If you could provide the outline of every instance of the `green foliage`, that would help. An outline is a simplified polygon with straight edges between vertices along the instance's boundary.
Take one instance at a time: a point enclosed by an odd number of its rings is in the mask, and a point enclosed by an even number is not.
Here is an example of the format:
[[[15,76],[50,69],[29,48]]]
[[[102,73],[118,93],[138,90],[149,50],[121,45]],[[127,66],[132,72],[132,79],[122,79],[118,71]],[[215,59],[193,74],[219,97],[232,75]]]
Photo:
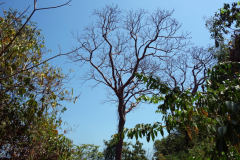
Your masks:
[[[0,92],[0,157],[9,157],[12,159],[66,159],[71,156],[71,150],[73,146],[70,139],[67,138],[61,134],[58,134],[61,124],[61,119],[57,118],[57,113],[61,110],[60,100],[72,100],[71,96],[62,86],[62,81],[68,76],[61,73],[61,69],[51,67],[46,63],[40,65],[43,54],[45,53],[44,40],[40,33],[40,30],[36,30],[36,26],[35,23],[29,22],[13,42],[13,38],[16,34],[23,24],[24,16],[17,18],[20,13],[10,9],[10,11],[4,11],[4,16],[0,18]]]
[[[206,157],[205,153],[210,150],[214,147],[214,143],[210,141],[212,140],[202,138],[201,135],[192,135],[194,136],[192,140],[190,142],[188,135],[184,132],[183,132],[176,128],[165,138],[163,138],[160,140],[156,140],[154,143],[154,151],[155,149],[154,157],[157,159],[167,159],[171,160],[174,159],[178,160],[183,159],[183,160],[187,159],[191,157],[194,159],[206,159],[210,157]]]
[[[146,152],[142,147],[143,144],[138,141],[136,141],[136,143],[134,145],[130,142],[131,143],[123,142],[122,157],[122,159],[127,160],[147,160],[146,155],[145,157]],[[104,141],[105,147],[105,148],[103,152],[105,159],[114,159],[115,157],[116,152],[116,148],[117,142],[118,142],[116,138],[114,138],[108,141]]]
[[[92,144],[82,144],[79,146],[74,146],[73,152],[71,156],[71,159],[90,159],[99,160],[103,159],[103,153],[99,151],[99,147],[101,146],[96,146]]]
[[[238,6],[237,8],[237,3],[233,3],[231,8],[229,4],[224,4],[223,8],[219,9],[219,12],[216,12],[215,16],[210,18],[206,21],[206,25],[209,30],[211,34],[211,36],[215,41],[215,46],[210,48],[209,50],[213,51],[213,49],[215,53],[214,55],[217,59],[219,63],[224,62],[230,61],[235,62],[239,62],[240,58],[239,53],[240,48],[239,44],[240,38],[239,32],[239,28],[240,18],[239,20],[240,10]]]
[[[180,151],[187,152],[188,150],[187,144],[185,139],[186,139],[185,135],[177,132],[176,130],[175,132],[171,132],[166,138],[162,138],[161,140],[156,140],[154,143],[154,149],[156,152],[155,151],[154,155],[157,159],[158,155],[162,155],[161,154],[164,156],[169,155],[180,152]]]
[[[224,35],[230,33],[231,29],[234,29],[239,28],[240,24],[240,20],[239,17],[240,13],[240,9],[237,7],[237,3],[235,2],[234,4],[233,2],[231,8],[229,4],[224,4],[224,7],[220,9],[219,8],[219,12],[216,12],[214,17],[211,20],[207,21],[206,25],[209,29],[211,34],[211,36],[215,41],[215,46],[217,47],[225,40]]]
[[[192,96],[188,90],[182,92],[177,88],[171,89],[156,79],[152,81],[153,77],[148,77],[146,83],[147,87],[150,84],[155,83],[153,89],[158,89],[162,95],[158,95],[157,99],[164,98],[163,103],[158,108],[159,112],[163,113],[163,121],[165,122],[165,126],[164,126],[159,122],[152,125],[149,124],[145,125],[139,124],[133,129],[126,130],[128,133],[128,137],[133,138],[134,135],[146,135],[147,140],[149,141],[150,137],[154,140],[157,131],[163,132],[163,128],[165,127],[169,133],[172,130],[177,127],[186,132],[190,140],[192,140],[194,134],[200,134],[206,138],[214,138],[215,140],[216,148],[212,148],[208,153],[214,157],[218,157],[220,153],[224,152],[226,156],[238,157],[236,150],[238,150],[240,130],[238,122],[240,121],[239,116],[239,100],[240,96],[239,81],[239,75],[237,71],[240,67],[239,63],[233,62],[226,63],[222,63],[215,66],[210,70],[208,72],[208,77],[206,87],[206,92],[198,92]],[[146,98],[149,102],[157,96],[155,94],[152,98]]]

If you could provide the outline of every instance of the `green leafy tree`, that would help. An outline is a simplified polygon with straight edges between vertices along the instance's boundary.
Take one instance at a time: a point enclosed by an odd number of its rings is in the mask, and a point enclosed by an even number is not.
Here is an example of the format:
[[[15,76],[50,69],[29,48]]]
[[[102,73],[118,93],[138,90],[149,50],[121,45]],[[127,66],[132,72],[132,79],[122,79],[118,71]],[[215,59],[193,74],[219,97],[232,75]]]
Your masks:
[[[4,11],[4,16],[0,18],[0,52],[1,50],[0,59],[0,131],[0,151],[1,157],[7,157],[13,159],[66,159],[71,156],[71,150],[73,146],[71,140],[62,135],[58,134],[58,130],[61,125],[61,120],[56,116],[59,111],[65,112],[66,108],[61,108],[60,101],[65,100],[74,100],[71,93],[63,88],[63,81],[67,79],[67,75],[62,74],[59,68],[50,67],[47,63],[42,61],[42,56],[46,51],[44,45],[44,40],[40,33],[40,31],[36,29],[35,23],[30,22],[29,19],[23,16],[19,17],[17,11],[11,10],[9,11]],[[28,23],[23,24],[23,19],[27,19]]]
[[[181,153],[183,157],[184,153],[187,153],[189,148],[190,148],[189,144],[186,144],[186,139],[185,134],[182,134],[182,133],[175,130],[169,134],[166,138],[162,138],[161,140],[155,140],[154,145],[154,151],[155,149],[154,157],[158,158],[159,155],[163,155],[165,158],[168,155],[173,155],[177,153],[181,152]]]
[[[83,160],[87,159],[98,160],[102,160],[104,155],[103,154],[103,153],[99,151],[99,147],[101,146],[96,146],[92,144],[82,144],[78,146],[75,146],[74,149],[74,154],[72,156],[73,159],[85,159]]]
[[[146,155],[145,157],[146,152],[142,147],[143,144],[138,141],[135,141],[137,142],[133,145],[130,141],[129,143],[125,142],[123,143],[122,158],[125,160],[147,160]],[[116,152],[116,147],[118,140],[115,138],[112,139],[108,141],[104,141],[105,147],[103,153],[106,160],[114,159],[115,157]]]
[[[202,138],[201,139],[201,135],[191,135],[194,136],[191,141],[189,141],[189,137],[185,134],[185,132],[180,130],[176,127],[175,129],[171,131],[167,137],[160,140],[155,140],[154,145],[154,151],[155,149],[154,157],[157,159],[174,159],[178,160],[183,159],[187,159],[190,157],[194,157],[197,159],[202,159],[205,154],[204,148],[208,147],[209,149],[215,145],[211,143]]]
[[[137,142],[133,145],[132,146],[133,150],[132,148],[132,154],[131,152],[132,156],[130,159],[137,160],[147,160],[147,157],[144,155],[146,155],[146,151],[142,148],[143,146],[143,144],[138,141],[135,141]]]
[[[215,40],[215,46],[218,47],[222,42],[226,41],[226,36],[227,34],[231,34],[232,31],[238,31],[238,29],[240,25],[240,21],[239,17],[240,9],[236,6],[238,6],[238,3],[234,2],[236,3],[232,3],[232,5],[230,8],[230,4],[225,3],[223,8],[219,9],[219,12],[216,12],[214,17],[213,17],[207,21],[206,25],[209,29],[211,33],[211,37]]]

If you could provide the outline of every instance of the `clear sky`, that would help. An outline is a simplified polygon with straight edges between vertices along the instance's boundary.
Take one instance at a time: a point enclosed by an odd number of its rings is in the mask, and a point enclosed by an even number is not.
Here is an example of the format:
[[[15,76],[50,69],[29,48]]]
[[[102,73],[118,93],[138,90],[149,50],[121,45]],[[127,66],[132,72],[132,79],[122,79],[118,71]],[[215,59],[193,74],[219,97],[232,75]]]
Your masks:
[[[107,4],[118,4],[118,6],[124,10],[134,9],[133,10],[141,8],[150,11],[154,11],[157,7],[168,10],[175,9],[173,16],[175,18],[182,24],[182,30],[185,31],[191,32],[192,42],[197,46],[206,46],[209,44],[213,44],[213,40],[210,40],[210,34],[205,27],[205,22],[203,17],[212,17],[219,8],[223,7],[223,3],[231,3],[235,1],[219,0],[74,0],[69,4],[72,6],[66,6],[56,9],[37,11],[31,19],[33,22],[37,22],[38,29],[42,29],[42,34],[45,36],[46,48],[53,50],[45,58],[59,54],[59,44],[62,53],[70,51],[77,43],[72,36],[71,31],[81,33],[83,32],[83,27],[87,25],[95,19],[90,15],[94,9],[100,9]],[[75,95],[81,93],[80,99],[75,104],[71,103],[65,103],[67,110],[62,116],[63,121],[67,121],[71,126],[78,125],[78,127],[73,134],[66,134],[66,136],[72,139],[75,144],[93,144],[103,146],[103,140],[109,140],[111,136],[117,131],[117,108],[115,104],[103,103],[102,102],[106,101],[106,87],[101,85],[100,85],[92,90],[89,86],[94,84],[94,81],[90,81],[82,85],[78,78],[84,71],[85,68],[80,68],[73,63],[66,63],[66,57],[62,56],[51,61],[50,63],[54,66],[62,67],[64,73],[68,73],[69,69],[74,69],[74,77],[67,86],[73,87]],[[152,105],[142,104],[139,108],[127,114],[125,127],[132,128],[139,123],[152,123],[157,121],[161,121],[161,115],[156,113],[157,105]],[[33,0],[0,0],[0,2],[7,2],[0,6],[7,11],[9,7],[23,11],[30,5],[29,14],[33,8]],[[65,3],[69,0],[38,0],[37,8],[55,6]],[[153,142],[147,143],[145,138],[139,141],[144,143],[144,148],[148,148],[152,149]],[[158,135],[158,139],[163,138]]]

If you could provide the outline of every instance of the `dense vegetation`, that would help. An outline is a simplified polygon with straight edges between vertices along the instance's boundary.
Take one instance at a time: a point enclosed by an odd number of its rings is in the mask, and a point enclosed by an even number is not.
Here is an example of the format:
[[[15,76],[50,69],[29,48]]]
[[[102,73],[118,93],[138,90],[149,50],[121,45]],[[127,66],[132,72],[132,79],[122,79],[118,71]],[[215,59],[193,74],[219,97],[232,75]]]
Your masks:
[[[67,79],[67,75],[61,73],[61,68],[55,68],[46,63],[41,64],[41,60],[46,50],[44,46],[44,39],[39,30],[36,30],[36,23],[30,22],[22,28],[23,21],[27,18],[23,16],[19,18],[20,13],[12,9],[3,12],[4,17],[0,17],[1,35],[0,48],[1,52],[0,71],[0,116],[1,114],[0,123],[1,124],[0,131],[0,150],[1,157],[7,157],[13,159],[40,159],[44,158],[49,159],[66,159],[71,156],[71,149],[73,146],[70,139],[58,133],[61,125],[61,118],[57,116],[59,112],[63,112],[67,109],[61,107],[60,102],[64,100],[75,100],[69,92],[63,88],[63,82]],[[20,27],[22,30],[19,34]]]

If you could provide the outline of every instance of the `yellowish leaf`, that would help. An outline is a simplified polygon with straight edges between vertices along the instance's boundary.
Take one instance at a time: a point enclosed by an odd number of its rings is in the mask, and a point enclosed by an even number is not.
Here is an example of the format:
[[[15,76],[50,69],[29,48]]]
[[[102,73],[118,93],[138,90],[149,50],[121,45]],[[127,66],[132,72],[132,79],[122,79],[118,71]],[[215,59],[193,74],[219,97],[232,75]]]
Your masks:
[[[194,129],[196,133],[197,135],[199,131],[197,127],[195,126],[194,125]]]
[[[192,135],[192,133],[189,127],[187,125],[187,132],[188,136],[192,141],[191,133]]]
[[[201,109],[203,114],[204,114],[207,118],[208,114],[202,107]]]

